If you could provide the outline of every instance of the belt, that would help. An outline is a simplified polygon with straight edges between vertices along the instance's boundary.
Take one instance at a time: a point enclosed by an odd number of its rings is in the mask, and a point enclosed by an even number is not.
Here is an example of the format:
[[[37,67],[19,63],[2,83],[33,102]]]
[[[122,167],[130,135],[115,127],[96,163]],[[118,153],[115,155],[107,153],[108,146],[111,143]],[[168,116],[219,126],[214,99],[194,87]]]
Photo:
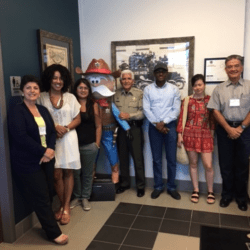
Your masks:
[[[242,123],[242,121],[227,121],[227,122],[230,126],[235,128],[241,125]]]
[[[109,124],[111,125],[106,125],[102,126],[102,130],[105,131],[114,131],[116,126],[116,124]]]
[[[130,126],[134,126],[141,127],[143,124],[143,120],[131,120],[133,121],[128,121],[128,123]]]

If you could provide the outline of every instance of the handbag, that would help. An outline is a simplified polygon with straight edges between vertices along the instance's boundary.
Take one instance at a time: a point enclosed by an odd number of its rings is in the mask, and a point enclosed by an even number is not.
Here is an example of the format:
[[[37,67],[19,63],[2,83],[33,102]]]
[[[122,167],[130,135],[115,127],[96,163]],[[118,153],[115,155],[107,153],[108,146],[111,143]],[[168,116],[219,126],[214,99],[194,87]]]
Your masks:
[[[182,142],[181,147],[178,147],[177,145],[177,150],[176,154],[177,162],[183,165],[185,165],[189,164],[189,159],[186,151]],[[190,96],[189,96],[184,99],[183,115],[182,124],[182,137],[183,135],[183,134],[187,118],[188,105]]]

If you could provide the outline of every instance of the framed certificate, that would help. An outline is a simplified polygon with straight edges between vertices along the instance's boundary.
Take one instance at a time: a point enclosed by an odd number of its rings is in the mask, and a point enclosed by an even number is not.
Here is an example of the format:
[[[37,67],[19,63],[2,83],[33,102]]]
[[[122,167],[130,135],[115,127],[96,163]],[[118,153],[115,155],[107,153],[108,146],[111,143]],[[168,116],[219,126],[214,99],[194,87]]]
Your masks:
[[[208,83],[220,83],[225,81],[229,78],[228,77],[225,71],[225,62],[226,58],[205,58],[204,61],[204,70],[205,82]]]

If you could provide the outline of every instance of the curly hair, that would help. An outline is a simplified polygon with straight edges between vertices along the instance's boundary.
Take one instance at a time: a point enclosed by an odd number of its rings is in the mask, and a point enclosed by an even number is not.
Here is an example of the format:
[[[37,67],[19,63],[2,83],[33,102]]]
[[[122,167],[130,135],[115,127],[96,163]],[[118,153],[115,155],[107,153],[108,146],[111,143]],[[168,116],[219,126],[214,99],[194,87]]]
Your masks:
[[[42,82],[44,90],[47,92],[50,90],[52,81],[53,79],[54,74],[57,70],[61,75],[61,77],[64,83],[64,85],[61,91],[64,93],[68,91],[69,87],[70,86],[72,82],[71,75],[68,69],[65,67],[59,64],[53,64],[51,65],[45,69],[42,75]]]
[[[36,76],[30,75],[24,75],[21,80],[20,89],[22,92],[24,87],[27,83],[31,82],[34,82],[38,85],[40,90],[41,90],[41,81]]]
[[[194,75],[191,79],[191,84],[193,88],[195,83],[197,80],[202,80],[204,83],[205,85],[205,77],[201,74],[198,74]]]
[[[89,117],[94,120],[94,108],[93,108],[95,101],[94,103],[94,98],[92,92],[91,86],[88,80],[84,78],[79,78],[75,83],[73,90],[73,93],[76,97],[78,101],[79,99],[79,98],[77,94],[77,90],[78,86],[82,83],[86,85],[88,87],[89,93],[87,97],[86,108],[86,112],[88,116]]]

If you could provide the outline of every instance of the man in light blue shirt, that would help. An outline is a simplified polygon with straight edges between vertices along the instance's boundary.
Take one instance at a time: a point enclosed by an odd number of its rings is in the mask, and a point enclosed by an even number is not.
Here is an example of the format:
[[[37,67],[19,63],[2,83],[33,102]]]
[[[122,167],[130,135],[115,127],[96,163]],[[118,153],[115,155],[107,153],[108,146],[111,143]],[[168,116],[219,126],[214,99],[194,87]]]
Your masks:
[[[155,181],[154,190],[151,195],[151,199],[157,199],[164,189],[164,186],[162,176],[162,147],[164,142],[166,153],[168,177],[167,186],[167,193],[171,195],[175,199],[179,200],[181,198],[180,194],[176,191],[175,176],[176,178],[176,155],[177,139],[176,126],[181,104],[181,96],[178,88],[175,86],[167,82],[168,69],[166,64],[162,63],[158,63],[154,68],[155,82],[145,88],[143,98],[143,109],[145,115],[149,121],[149,137],[153,160],[154,183]]]

